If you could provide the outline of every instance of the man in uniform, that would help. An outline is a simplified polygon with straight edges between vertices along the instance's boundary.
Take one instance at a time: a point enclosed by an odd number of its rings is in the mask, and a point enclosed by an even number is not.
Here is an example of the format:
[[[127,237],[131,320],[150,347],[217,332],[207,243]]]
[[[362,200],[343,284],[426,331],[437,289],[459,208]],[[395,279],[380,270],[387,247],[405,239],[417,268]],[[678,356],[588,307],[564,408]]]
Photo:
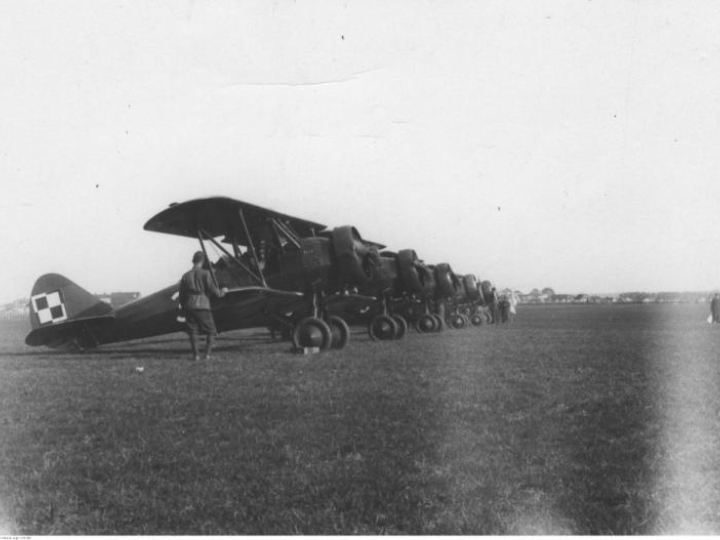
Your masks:
[[[495,287],[492,287],[491,292],[491,298],[490,307],[492,318],[492,324],[500,324],[500,304],[498,295]]]
[[[206,334],[206,359],[210,359],[214,340],[217,332],[210,305],[210,297],[223,297],[227,289],[218,289],[209,271],[204,269],[205,255],[201,250],[194,254],[192,259],[193,267],[181,277],[179,288],[179,299],[180,307],[184,312],[194,360],[200,360],[197,341],[198,334]]]
[[[502,294],[499,300],[499,304],[500,318],[502,323],[504,324],[509,322],[510,312],[510,301],[507,294]]]

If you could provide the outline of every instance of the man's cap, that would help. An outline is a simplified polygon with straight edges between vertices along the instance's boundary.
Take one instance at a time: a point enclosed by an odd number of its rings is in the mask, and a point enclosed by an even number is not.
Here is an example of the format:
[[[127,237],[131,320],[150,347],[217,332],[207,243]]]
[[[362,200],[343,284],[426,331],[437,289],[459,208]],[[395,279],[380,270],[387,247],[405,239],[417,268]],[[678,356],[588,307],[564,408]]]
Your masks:
[[[205,256],[203,252],[202,251],[198,251],[194,253],[192,260],[193,264],[195,264],[200,263],[205,261]]]

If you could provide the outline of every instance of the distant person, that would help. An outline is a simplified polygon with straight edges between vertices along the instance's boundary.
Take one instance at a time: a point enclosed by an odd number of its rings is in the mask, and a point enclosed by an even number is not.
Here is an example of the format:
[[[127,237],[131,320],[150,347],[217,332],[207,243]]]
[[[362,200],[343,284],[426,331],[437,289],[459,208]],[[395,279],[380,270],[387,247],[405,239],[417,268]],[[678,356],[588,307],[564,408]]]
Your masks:
[[[499,300],[497,292],[495,287],[492,287],[491,292],[491,298],[490,307],[492,319],[492,324],[500,324],[500,311]]]
[[[512,322],[517,314],[517,307],[518,299],[517,294],[513,291],[510,295],[509,300],[510,304],[509,313],[509,320]]]
[[[510,312],[510,301],[507,295],[503,294],[500,298],[499,303],[499,309],[501,321],[504,324],[509,322]]]
[[[711,311],[711,315],[712,323],[720,323],[720,294],[716,292],[711,301],[711,306],[710,304]]]
[[[206,344],[205,359],[211,359],[213,344],[217,332],[210,304],[210,297],[223,297],[227,289],[218,289],[209,271],[203,268],[205,257],[203,251],[198,251],[193,256],[192,260],[193,268],[182,276],[179,286],[179,304],[185,315],[187,329],[193,353],[193,360],[200,360],[197,341],[198,334],[206,335]]]

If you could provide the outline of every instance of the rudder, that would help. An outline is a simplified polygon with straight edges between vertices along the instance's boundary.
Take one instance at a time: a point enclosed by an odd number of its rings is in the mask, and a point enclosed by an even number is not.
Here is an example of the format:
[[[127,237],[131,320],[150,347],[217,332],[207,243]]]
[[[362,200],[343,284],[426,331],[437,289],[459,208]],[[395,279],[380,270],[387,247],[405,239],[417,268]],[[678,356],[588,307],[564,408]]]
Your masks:
[[[96,298],[90,293],[62,275],[52,273],[41,276],[35,283],[31,292],[30,305],[30,322],[33,329],[43,326],[56,324],[77,319],[84,319],[108,316],[113,312],[112,307]]]

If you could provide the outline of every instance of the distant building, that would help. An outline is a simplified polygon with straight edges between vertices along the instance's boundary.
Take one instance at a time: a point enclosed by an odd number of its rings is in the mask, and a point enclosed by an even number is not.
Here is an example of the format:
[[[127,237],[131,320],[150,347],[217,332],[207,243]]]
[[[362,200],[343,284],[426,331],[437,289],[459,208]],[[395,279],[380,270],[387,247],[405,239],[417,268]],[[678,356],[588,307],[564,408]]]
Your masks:
[[[95,297],[108,304],[113,308],[117,308],[121,306],[137,299],[141,296],[139,292],[114,292],[110,293],[95,294]]]
[[[26,299],[20,299],[0,307],[0,319],[5,320],[16,320],[27,319],[29,315],[29,299],[25,298]]]

